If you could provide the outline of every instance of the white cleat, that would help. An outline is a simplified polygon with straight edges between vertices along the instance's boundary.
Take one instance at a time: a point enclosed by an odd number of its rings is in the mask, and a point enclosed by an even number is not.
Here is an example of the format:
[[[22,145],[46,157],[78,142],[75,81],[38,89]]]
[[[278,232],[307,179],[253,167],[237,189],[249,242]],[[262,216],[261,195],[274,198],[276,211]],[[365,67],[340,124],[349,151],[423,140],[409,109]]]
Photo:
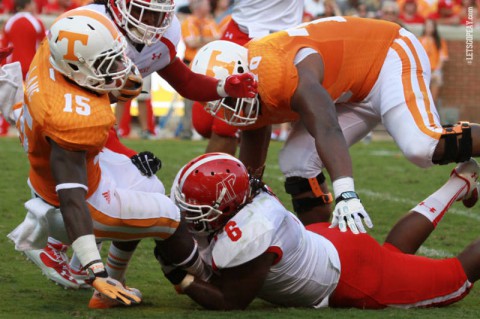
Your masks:
[[[66,289],[79,289],[81,284],[72,276],[68,262],[68,257],[66,253],[68,246],[61,244],[52,244],[48,243],[44,249],[36,250],[29,250],[24,252],[28,259],[37,265],[41,269],[43,274],[49,279]]]

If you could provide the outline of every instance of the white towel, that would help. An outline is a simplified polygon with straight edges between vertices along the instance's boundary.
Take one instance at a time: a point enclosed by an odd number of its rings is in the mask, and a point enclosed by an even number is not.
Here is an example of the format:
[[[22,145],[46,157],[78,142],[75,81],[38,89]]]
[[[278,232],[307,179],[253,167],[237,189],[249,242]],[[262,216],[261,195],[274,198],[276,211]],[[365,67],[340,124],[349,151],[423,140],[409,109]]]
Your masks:
[[[14,63],[7,64],[0,67],[0,110],[4,117],[8,121],[12,124],[15,122],[11,111],[14,105],[24,102],[23,79],[22,73],[21,66],[19,62],[12,62]]]
[[[41,249],[45,247],[49,236],[54,238],[66,244],[70,243],[64,224],[60,210],[46,203],[41,198],[35,198],[25,202],[25,208],[28,210],[24,221],[6,236],[15,243],[15,250],[22,251],[36,249]]]

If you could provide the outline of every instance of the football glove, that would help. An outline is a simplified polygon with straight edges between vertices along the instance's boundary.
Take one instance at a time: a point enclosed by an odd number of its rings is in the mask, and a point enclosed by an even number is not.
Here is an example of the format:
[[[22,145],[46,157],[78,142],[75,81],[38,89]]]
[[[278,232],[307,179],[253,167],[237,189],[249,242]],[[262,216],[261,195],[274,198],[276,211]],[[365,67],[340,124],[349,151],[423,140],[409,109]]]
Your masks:
[[[148,151],[144,151],[137,154],[131,157],[132,162],[139,170],[143,175],[148,177],[152,176],[160,169],[162,165],[161,160],[152,153]]]
[[[218,84],[217,90],[218,94],[222,97],[226,97],[228,96],[236,98],[254,98],[258,92],[257,87],[258,87],[258,83],[255,79],[254,75],[250,73],[245,73],[241,74],[237,74],[228,76],[225,80],[221,80]]]
[[[89,274],[90,278],[86,282],[93,286],[99,293],[113,300],[115,300],[127,306],[141,303],[141,298],[130,292],[118,281],[108,276],[107,272],[104,268],[100,271],[96,270],[95,272],[89,268]]]
[[[338,226],[341,232],[347,231],[347,225],[354,234],[367,233],[363,224],[364,222],[367,227],[372,228],[373,224],[368,214],[365,210],[356,192],[351,191],[347,192],[343,192],[336,200],[336,203],[330,228],[334,228]]]
[[[110,98],[110,102],[113,103],[119,101],[126,102],[131,100],[138,96],[142,92],[143,80],[141,75],[137,68],[134,66],[128,77],[125,83],[121,89],[110,92],[109,96]]]

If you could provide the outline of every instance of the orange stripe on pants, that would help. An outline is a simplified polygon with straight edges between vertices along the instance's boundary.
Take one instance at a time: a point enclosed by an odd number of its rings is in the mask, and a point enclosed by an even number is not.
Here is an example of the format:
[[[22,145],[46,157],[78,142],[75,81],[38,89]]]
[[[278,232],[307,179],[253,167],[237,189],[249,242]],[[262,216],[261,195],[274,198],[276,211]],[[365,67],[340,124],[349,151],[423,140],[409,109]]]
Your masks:
[[[417,126],[423,133],[435,139],[440,139],[441,134],[430,130],[425,125],[416,100],[416,96],[413,90],[411,79],[412,73],[412,66],[409,58],[406,52],[402,46],[396,42],[394,42],[391,47],[399,56],[402,63],[402,82],[404,89],[405,102],[409,110],[412,115]],[[430,127],[436,127],[430,107],[430,102],[425,84],[422,75],[423,71],[421,67],[420,60],[409,38],[403,37],[399,37],[406,43],[414,57],[417,67],[416,78],[420,87],[428,116],[429,124]]]
[[[106,230],[99,229],[94,226],[94,233],[97,238],[101,239],[124,240],[132,240],[148,238],[162,239],[166,239],[172,235],[178,227],[179,222],[173,219],[163,217],[161,218],[137,219],[128,219],[114,218],[104,214],[93,207],[94,206],[89,205],[91,216],[94,222],[107,226],[114,229]],[[165,231],[159,232],[149,230],[150,227],[160,227],[166,230]],[[117,229],[115,231],[115,227],[123,228],[127,227],[132,231],[126,232]]]

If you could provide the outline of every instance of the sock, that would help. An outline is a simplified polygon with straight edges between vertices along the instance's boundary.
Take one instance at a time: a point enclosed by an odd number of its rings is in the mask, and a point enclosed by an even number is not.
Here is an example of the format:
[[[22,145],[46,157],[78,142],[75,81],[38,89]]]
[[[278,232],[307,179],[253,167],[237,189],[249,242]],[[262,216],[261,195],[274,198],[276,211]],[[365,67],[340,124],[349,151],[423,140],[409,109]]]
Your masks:
[[[412,210],[423,215],[433,223],[434,227],[440,222],[444,215],[455,201],[462,199],[465,195],[467,191],[467,182],[455,176],[452,176],[443,186],[420,203],[414,208]]]
[[[109,249],[106,266],[106,269],[110,277],[111,277],[123,283],[125,280],[125,275],[129,262],[135,251],[136,250],[128,251],[121,250],[111,244]]]

